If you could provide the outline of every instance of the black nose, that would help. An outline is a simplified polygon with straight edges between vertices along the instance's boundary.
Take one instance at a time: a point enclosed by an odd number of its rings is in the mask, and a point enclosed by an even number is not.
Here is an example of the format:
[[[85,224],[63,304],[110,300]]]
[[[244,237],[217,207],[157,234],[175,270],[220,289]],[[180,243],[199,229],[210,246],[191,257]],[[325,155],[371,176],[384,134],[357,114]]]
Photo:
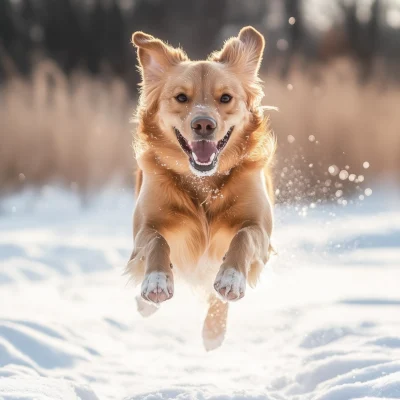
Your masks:
[[[217,126],[216,122],[213,118],[209,117],[205,117],[201,116],[202,117],[197,117],[193,119],[191,123],[191,127],[196,134],[203,136],[207,136],[212,134],[215,130]]]

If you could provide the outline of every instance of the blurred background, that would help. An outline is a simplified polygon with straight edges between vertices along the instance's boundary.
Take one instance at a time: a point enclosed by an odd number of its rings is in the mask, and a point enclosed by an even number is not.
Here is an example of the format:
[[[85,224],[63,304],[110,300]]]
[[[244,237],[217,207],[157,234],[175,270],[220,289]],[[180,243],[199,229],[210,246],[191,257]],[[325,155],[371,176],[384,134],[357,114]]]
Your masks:
[[[139,75],[136,69],[136,54],[130,42],[132,31],[143,30],[184,49],[193,60],[204,58],[245,25],[253,25],[266,36],[267,42],[261,74],[265,84],[265,105],[277,106],[280,111],[270,111],[271,125],[279,144],[274,170],[278,202],[333,201],[345,205],[354,198],[361,200],[370,195],[373,182],[385,182],[393,186],[399,185],[400,174],[400,0],[154,0],[0,0],[0,197],[28,187],[38,189],[49,184],[57,184],[77,191],[84,204],[102,187],[112,185],[131,187],[134,182],[134,164],[131,141],[134,124],[129,122],[136,104]]]

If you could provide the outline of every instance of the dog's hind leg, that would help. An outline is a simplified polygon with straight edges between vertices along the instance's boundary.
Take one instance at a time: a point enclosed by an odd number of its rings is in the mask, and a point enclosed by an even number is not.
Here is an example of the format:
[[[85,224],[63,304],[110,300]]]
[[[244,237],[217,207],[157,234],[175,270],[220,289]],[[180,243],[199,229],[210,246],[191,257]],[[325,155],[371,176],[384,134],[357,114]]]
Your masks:
[[[217,348],[222,344],[225,337],[227,320],[228,310],[228,303],[222,301],[212,294],[209,299],[209,306],[207,314],[204,322],[202,335],[203,337],[203,343],[206,350],[209,351],[213,350]]]
[[[159,308],[155,304],[145,301],[139,294],[136,298],[137,310],[143,318],[144,317],[148,317],[155,313]]]

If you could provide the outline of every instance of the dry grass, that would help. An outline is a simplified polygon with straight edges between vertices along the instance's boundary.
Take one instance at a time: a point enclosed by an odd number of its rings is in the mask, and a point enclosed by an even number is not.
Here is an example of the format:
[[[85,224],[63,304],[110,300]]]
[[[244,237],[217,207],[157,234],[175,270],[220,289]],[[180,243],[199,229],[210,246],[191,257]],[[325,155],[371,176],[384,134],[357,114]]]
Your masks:
[[[357,72],[348,60],[337,60],[331,64],[314,70],[314,79],[307,78],[296,68],[286,83],[268,76],[265,80],[266,97],[264,103],[279,107],[280,112],[271,112],[272,126],[278,140],[278,156],[276,165],[277,185],[281,193],[281,201],[292,197],[298,193],[297,201],[305,196],[311,199],[326,197],[334,197],[339,189],[345,196],[357,190],[361,192],[379,179],[399,180],[400,170],[400,93],[399,87],[385,88],[376,81],[363,86],[357,83]],[[347,170],[349,174],[362,175],[360,179],[351,182],[347,179],[340,179],[336,171],[333,176],[327,171],[330,165],[337,165],[338,171]],[[369,163],[368,170],[363,167],[364,161]]]
[[[132,178],[133,160],[131,146],[131,132],[133,128],[128,122],[135,106],[124,84],[116,79],[100,80],[81,74],[76,74],[68,79],[53,63],[47,62],[38,65],[30,82],[14,77],[0,90],[0,186],[3,193],[27,184],[40,185],[54,181],[60,181],[66,185],[77,185],[83,192],[97,188],[117,178],[124,182]],[[271,112],[272,125],[278,139],[277,183],[279,188],[290,191],[294,181],[303,186],[305,181],[310,189],[326,179],[328,166],[334,164],[343,169],[348,164],[350,173],[360,174],[366,172],[361,165],[365,161],[369,161],[368,177],[400,173],[400,93],[399,89],[381,90],[375,83],[360,87],[356,82],[356,75],[349,62],[341,60],[318,70],[318,83],[307,78],[297,69],[285,83],[271,76],[266,78],[266,104],[279,106],[280,112]],[[288,134],[295,138],[293,143],[288,142]],[[309,141],[310,134],[315,137],[315,141]]]
[[[296,139],[293,145],[303,147],[304,154],[311,162],[322,161],[329,163],[347,162],[351,167],[358,168],[365,161],[369,161],[373,168],[374,173],[383,173],[400,170],[400,90],[396,87],[385,91],[376,81],[362,87],[356,80],[356,72],[347,60],[338,60],[332,64],[318,70],[319,82],[313,82],[296,70],[287,82],[266,78],[266,102],[271,103],[280,109],[279,113],[271,115],[274,127],[283,151],[288,147],[287,135],[291,135]],[[309,135],[314,135],[318,145],[309,141]]]
[[[64,184],[77,186],[83,192],[104,184],[114,179],[125,179],[131,176],[133,167],[129,119],[134,106],[123,83],[115,79],[99,81],[82,74],[76,74],[69,79],[50,61],[38,65],[30,82],[14,76],[0,91],[0,184],[2,191],[14,190],[22,184],[40,185],[52,181],[58,181]]]

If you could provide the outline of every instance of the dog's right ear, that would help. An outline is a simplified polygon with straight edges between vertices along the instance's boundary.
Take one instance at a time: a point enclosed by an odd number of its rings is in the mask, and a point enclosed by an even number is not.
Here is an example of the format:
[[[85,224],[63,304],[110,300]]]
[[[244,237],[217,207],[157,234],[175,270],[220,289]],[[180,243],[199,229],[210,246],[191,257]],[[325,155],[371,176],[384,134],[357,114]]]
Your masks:
[[[143,81],[150,81],[160,79],[161,77],[170,67],[188,59],[185,53],[180,49],[174,48],[148,34],[139,31],[132,34],[132,43],[138,48],[138,59],[142,74]]]
[[[237,67],[238,70],[242,70],[250,76],[257,76],[260,66],[265,45],[265,40],[262,34],[252,27],[248,26],[241,29],[238,36],[228,39],[225,43],[222,49],[211,54],[209,58],[212,61],[221,62],[228,65]]]

